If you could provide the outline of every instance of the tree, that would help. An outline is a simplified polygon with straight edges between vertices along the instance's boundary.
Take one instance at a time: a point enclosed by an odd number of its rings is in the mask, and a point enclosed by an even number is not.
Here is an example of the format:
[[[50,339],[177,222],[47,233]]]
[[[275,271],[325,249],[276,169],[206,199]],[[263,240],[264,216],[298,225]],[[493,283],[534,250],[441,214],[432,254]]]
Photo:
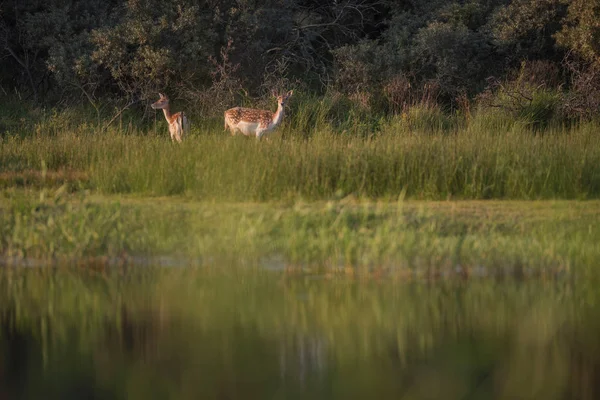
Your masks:
[[[172,2],[165,2],[161,0],[129,0],[116,8],[111,17],[112,23],[93,31],[91,37],[91,42],[94,47],[91,57],[94,63],[109,74],[115,89],[128,96],[146,98],[156,94],[158,90],[166,90],[183,80],[208,80],[208,57],[213,53],[215,34],[213,26],[213,11],[216,5],[208,1],[177,0]]]
[[[493,38],[500,51],[507,59],[507,67],[517,67],[523,59],[535,59],[558,60],[562,58],[562,53],[557,52],[556,43],[554,36],[561,28],[563,20],[566,14],[566,7],[563,0],[513,0],[509,4],[499,7],[494,13],[490,20],[489,29],[492,33]]]
[[[8,0],[2,6],[0,10],[0,55],[12,62],[6,62],[7,66],[3,69],[16,78],[15,81],[21,83],[21,87],[25,86],[31,91],[31,95],[37,103],[39,82],[33,77],[39,75],[39,71],[43,68],[43,55],[40,54],[40,48],[35,45],[35,37],[28,31],[27,15],[37,10],[36,4],[29,2],[20,2],[17,0]]]
[[[459,93],[476,90],[494,65],[494,50],[487,24],[497,2],[489,0],[475,0],[462,3],[445,0],[426,1],[422,0],[411,0],[397,3],[392,9],[392,16],[379,40],[366,40],[334,50],[337,62],[336,75],[338,86],[355,91],[359,89],[363,91],[370,86],[370,90],[379,91],[378,86],[400,80],[409,79],[418,87],[429,81],[435,81],[445,99],[452,99]]]
[[[573,0],[569,2],[568,13],[565,23],[561,31],[556,34],[556,39],[560,45],[572,51],[587,61],[600,66],[600,0]]]
[[[489,73],[487,66],[491,49],[487,37],[483,34],[469,30],[466,25],[459,23],[448,23],[434,22],[419,31],[415,38],[413,52],[414,68],[418,71],[422,79],[434,79],[440,87],[442,94],[449,95],[453,98],[465,90],[472,91]]]
[[[42,82],[50,77],[54,79],[62,91],[70,91],[74,89],[83,93],[89,98],[95,89],[91,83],[98,81],[91,58],[92,45],[90,41],[90,31],[104,21],[117,0],[88,0],[84,1],[68,0],[52,0],[47,2],[19,1],[7,5],[7,18],[3,18],[0,28],[3,33],[0,37],[4,48],[26,73],[34,96],[37,96],[37,88]]]

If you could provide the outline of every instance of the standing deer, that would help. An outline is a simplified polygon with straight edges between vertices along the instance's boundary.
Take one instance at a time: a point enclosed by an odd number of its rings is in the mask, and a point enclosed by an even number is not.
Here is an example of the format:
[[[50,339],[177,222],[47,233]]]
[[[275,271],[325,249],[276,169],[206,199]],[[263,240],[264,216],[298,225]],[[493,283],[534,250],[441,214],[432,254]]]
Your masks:
[[[160,99],[150,106],[154,109],[162,109],[169,126],[169,130],[171,138],[174,141],[181,142],[184,134],[189,132],[189,122],[183,111],[173,114],[170,113],[169,105],[169,101],[168,97],[160,93],[159,92]]]
[[[284,115],[284,107],[287,101],[293,95],[293,89],[284,95],[278,95],[273,91],[273,96],[277,98],[278,104],[278,108],[275,113],[265,110],[254,109],[239,107],[232,108],[224,112],[225,130],[230,129],[232,137],[239,131],[246,136],[256,136],[258,140],[264,135],[272,131],[282,122]]]

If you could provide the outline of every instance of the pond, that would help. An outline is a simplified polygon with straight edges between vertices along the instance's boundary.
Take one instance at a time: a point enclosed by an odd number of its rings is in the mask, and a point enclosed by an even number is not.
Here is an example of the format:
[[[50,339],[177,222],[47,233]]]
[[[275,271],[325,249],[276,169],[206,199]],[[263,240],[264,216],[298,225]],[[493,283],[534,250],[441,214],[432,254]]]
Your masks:
[[[417,399],[589,399],[600,396],[600,295],[594,278],[580,279],[574,276],[527,279],[505,277],[408,281],[390,276],[384,278],[296,273],[227,267],[215,268],[77,268],[31,269],[6,268],[0,269],[0,399],[346,399],[350,398]]]

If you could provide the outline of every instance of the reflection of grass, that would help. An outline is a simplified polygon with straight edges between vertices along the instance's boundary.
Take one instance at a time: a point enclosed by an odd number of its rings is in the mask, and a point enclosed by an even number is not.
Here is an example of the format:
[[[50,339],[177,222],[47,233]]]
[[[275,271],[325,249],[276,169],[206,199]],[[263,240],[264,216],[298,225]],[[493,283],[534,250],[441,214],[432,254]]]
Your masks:
[[[19,356],[23,361],[10,367],[13,379],[4,385],[7,389],[26,386],[27,398],[62,398],[74,390],[86,390],[106,398],[324,398],[430,398],[461,399],[473,392],[475,398],[546,398],[594,398],[595,368],[598,358],[597,291],[593,282],[567,280],[500,283],[494,280],[429,284],[400,284],[386,281],[320,280],[233,268],[184,269],[89,272],[66,270],[1,270],[0,275],[0,349],[0,368]],[[305,372],[304,387],[299,381]]]
[[[144,257],[169,256],[188,264],[234,264],[321,268],[330,271],[351,267],[353,273],[417,272],[431,274],[460,271],[465,274],[498,271],[522,274],[555,273],[562,270],[586,271],[596,266],[600,258],[598,217],[600,213],[600,205],[597,201],[575,202],[374,202],[345,199],[331,202],[249,203],[220,203],[188,201],[184,199],[160,198],[149,200],[104,197],[48,192],[40,199],[21,191],[6,191],[0,211],[0,251],[8,260],[26,258],[59,262],[67,260],[95,258],[100,263],[115,260],[120,262],[143,261]]]

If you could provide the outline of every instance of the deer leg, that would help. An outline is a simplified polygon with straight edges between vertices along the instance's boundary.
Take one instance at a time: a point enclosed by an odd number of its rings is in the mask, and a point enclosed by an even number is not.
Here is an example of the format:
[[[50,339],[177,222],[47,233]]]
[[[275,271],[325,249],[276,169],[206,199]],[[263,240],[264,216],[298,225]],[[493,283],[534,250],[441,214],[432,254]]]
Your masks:
[[[257,139],[261,140],[260,139],[264,136],[266,137],[267,129],[263,127],[262,127],[258,129],[257,129],[256,133]]]

